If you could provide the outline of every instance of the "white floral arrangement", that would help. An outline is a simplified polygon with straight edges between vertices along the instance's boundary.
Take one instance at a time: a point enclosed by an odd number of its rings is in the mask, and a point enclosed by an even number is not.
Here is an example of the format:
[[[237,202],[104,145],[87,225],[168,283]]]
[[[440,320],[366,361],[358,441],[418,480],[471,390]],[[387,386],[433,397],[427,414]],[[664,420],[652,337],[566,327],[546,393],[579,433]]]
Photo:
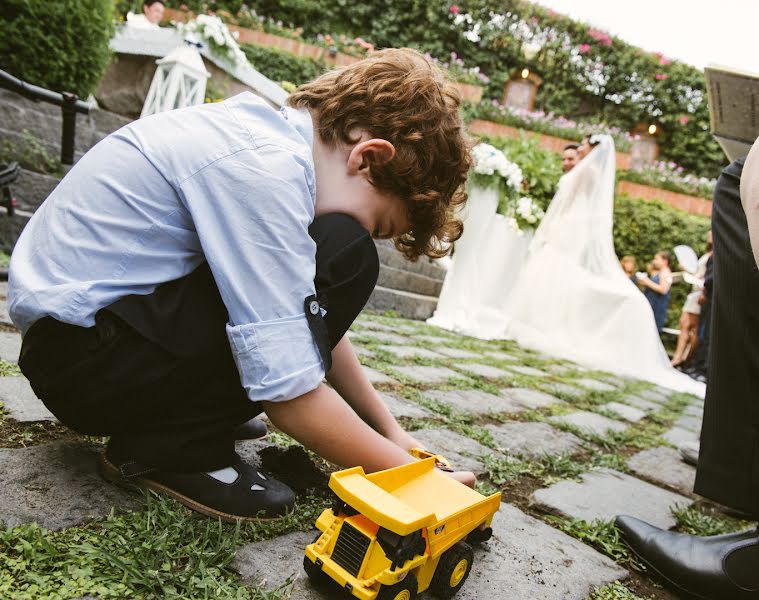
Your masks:
[[[502,151],[489,144],[480,143],[473,148],[471,153],[474,160],[474,182],[483,187],[489,187],[503,183],[514,191],[519,191],[522,185],[523,177],[522,172],[518,165],[508,160]]]
[[[508,203],[506,207],[506,213],[507,221],[512,228],[516,231],[519,236],[524,235],[524,230],[536,228],[545,215],[543,209],[531,198],[526,196],[522,196],[514,203]]]
[[[544,216],[544,210],[532,199],[523,195],[523,174],[521,169],[518,165],[507,158],[503,151],[489,144],[479,143],[472,150],[472,156],[474,160],[473,177],[474,184],[484,187],[497,187],[499,192],[499,203],[497,212],[505,216],[509,224],[519,235],[523,235],[525,230],[536,228]]]
[[[196,18],[185,23],[174,22],[174,25],[179,32],[185,35],[189,41],[197,43],[205,43],[216,54],[227,58],[232,64],[246,63],[248,59],[237,43],[238,33],[230,31],[226,25],[219,17],[204,14],[200,14]]]

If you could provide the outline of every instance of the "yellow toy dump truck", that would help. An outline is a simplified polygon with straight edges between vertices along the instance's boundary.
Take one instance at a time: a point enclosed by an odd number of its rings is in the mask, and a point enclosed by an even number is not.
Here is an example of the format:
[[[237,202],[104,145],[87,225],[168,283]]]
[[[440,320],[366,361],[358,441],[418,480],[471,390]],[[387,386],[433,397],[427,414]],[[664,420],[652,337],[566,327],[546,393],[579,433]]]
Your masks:
[[[336,495],[333,507],[323,511],[315,525],[323,533],[305,549],[304,568],[310,578],[318,582],[331,579],[360,600],[411,600],[428,588],[438,598],[451,598],[463,585],[471,569],[473,560],[472,544],[487,540],[492,533],[490,526],[493,516],[500,507],[501,493],[486,497],[462,484],[435,468],[436,458],[432,457],[399,467],[367,475],[360,466],[331,474],[329,486]]]

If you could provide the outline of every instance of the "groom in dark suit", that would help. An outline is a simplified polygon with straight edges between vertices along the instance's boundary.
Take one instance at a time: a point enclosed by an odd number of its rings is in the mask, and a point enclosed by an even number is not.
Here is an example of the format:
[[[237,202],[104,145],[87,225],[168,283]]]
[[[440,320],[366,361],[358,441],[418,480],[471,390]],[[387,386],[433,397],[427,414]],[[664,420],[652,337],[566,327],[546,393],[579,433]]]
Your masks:
[[[708,380],[695,492],[744,513],[752,520],[759,520],[759,272],[756,259],[759,253],[759,143],[756,143],[748,159],[738,159],[724,170],[716,186],[713,205],[714,277]],[[664,531],[628,516],[619,516],[616,522],[629,546],[645,563],[675,587],[697,598],[720,600],[759,598],[759,530],[753,529],[743,533],[712,537],[700,537]],[[753,241],[748,232],[752,227]]]

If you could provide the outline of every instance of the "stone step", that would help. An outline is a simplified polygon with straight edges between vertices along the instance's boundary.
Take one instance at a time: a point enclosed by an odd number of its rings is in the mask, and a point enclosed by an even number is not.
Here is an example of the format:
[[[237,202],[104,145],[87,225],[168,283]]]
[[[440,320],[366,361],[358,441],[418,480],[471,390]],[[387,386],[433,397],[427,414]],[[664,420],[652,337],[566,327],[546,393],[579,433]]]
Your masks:
[[[437,298],[405,291],[392,289],[380,286],[376,286],[367,304],[367,308],[380,311],[393,310],[397,312],[401,317],[419,320],[425,320],[432,316],[437,304]]]
[[[34,212],[37,209],[59,183],[60,178],[56,176],[38,173],[23,168],[18,178],[11,186],[12,192],[17,201],[17,207],[22,210]]]
[[[404,255],[396,250],[392,242],[388,240],[375,240],[379,257],[381,264],[397,269],[414,273],[438,280],[442,282],[446,274],[446,269],[427,257],[421,257],[416,262],[412,262],[406,259]]]
[[[377,285],[388,288],[416,293],[428,296],[439,297],[443,281],[409,271],[388,266],[384,264],[380,264],[380,271]]]
[[[6,253],[10,254],[21,232],[28,222],[30,218],[17,214],[13,217],[8,217],[4,210],[0,208],[0,250]]]

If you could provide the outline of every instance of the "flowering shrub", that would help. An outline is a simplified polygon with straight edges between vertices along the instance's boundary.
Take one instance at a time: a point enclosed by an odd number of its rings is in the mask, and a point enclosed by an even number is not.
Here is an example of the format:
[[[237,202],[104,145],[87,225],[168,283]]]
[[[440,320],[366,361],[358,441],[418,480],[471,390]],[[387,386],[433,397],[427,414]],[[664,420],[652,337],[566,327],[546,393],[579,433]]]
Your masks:
[[[247,58],[236,42],[237,35],[230,32],[228,28],[219,17],[201,14],[186,23],[174,23],[176,29],[190,40],[205,43],[216,54],[224,57],[234,64],[247,62]]]
[[[620,179],[664,189],[675,192],[711,199],[713,195],[716,180],[697,176],[687,173],[682,167],[673,162],[660,161],[652,165],[638,169],[633,169],[620,173]]]
[[[497,100],[482,102],[478,105],[469,105],[464,109],[467,119],[481,118],[522,129],[527,129],[558,137],[580,141],[585,135],[600,134],[610,134],[614,139],[617,149],[624,152],[630,150],[633,138],[630,134],[617,127],[609,126],[603,123],[593,123],[577,121],[542,111],[528,111],[514,108],[499,104]]]
[[[486,85],[490,83],[490,78],[481,71],[479,66],[470,67],[466,67],[464,61],[454,52],[450,52],[450,60],[441,61],[427,53],[425,55],[427,59],[436,64],[446,71],[449,77],[454,81],[475,85]]]

